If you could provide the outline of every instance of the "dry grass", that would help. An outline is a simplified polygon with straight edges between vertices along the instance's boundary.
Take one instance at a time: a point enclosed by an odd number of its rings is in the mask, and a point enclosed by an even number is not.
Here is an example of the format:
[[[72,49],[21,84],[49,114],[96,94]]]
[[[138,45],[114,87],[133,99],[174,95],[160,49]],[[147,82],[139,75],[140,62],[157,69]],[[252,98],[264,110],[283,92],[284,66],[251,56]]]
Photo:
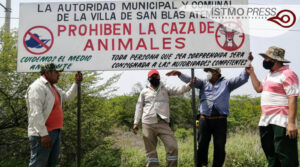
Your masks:
[[[108,137],[109,139],[113,139],[117,144],[119,146],[123,149],[127,149],[131,148],[132,149],[134,148],[139,150],[144,151],[144,145],[141,132],[139,132],[136,136],[133,132],[125,131],[121,130],[123,129],[115,129],[113,135]]]
[[[224,166],[229,167],[257,167],[257,166],[261,167],[266,166],[267,161],[266,160],[260,145],[259,137],[256,133],[248,132],[239,132],[235,133],[229,133],[226,146],[226,158]],[[146,163],[144,146],[141,131],[136,136],[131,132],[127,132],[120,129],[116,129],[114,135],[109,137],[110,138],[115,140],[117,145],[122,149],[122,158],[121,162],[123,167],[143,167]],[[184,140],[178,140],[179,152],[179,157],[178,166],[183,167],[189,167],[194,166],[193,143],[193,136],[189,136]],[[157,150],[159,156],[160,166],[165,166],[165,152],[163,144],[159,141]],[[212,141],[209,150],[209,164],[212,165],[213,150]]]

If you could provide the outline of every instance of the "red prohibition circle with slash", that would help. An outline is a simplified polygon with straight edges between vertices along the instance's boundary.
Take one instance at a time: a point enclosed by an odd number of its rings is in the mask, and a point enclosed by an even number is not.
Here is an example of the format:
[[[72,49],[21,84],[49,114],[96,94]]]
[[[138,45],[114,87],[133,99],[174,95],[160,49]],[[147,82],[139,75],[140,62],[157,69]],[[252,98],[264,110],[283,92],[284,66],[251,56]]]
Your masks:
[[[237,23],[232,21],[228,21],[219,25],[215,33],[215,37],[216,41],[220,48],[227,51],[234,51],[240,49],[243,44],[245,39],[245,35],[243,30],[241,26]],[[229,30],[227,28],[225,25],[234,25],[239,31],[233,29]],[[221,43],[220,38],[222,37],[225,39],[224,42]],[[235,36],[241,40],[239,41],[235,41]]]
[[[35,55],[39,55],[43,54],[47,52],[51,49],[52,46],[54,41],[54,37],[52,32],[51,31],[51,30],[44,26],[35,26],[31,28],[24,34],[23,40],[23,44],[26,50],[31,53]],[[48,45],[45,43],[35,35],[34,35],[33,31],[38,30],[40,29],[45,30],[45,32],[50,33],[46,35],[50,35],[51,39],[50,44]],[[26,37],[28,37],[32,38],[33,42],[36,42],[42,46],[41,48],[44,48],[41,52],[33,51],[26,45]]]

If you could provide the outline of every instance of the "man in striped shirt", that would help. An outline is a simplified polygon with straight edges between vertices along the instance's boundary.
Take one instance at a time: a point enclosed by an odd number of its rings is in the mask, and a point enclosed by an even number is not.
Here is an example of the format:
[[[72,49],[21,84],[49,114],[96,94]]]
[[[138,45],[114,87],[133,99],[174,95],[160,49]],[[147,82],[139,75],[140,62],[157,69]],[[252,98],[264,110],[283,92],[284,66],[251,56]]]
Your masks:
[[[297,137],[298,133],[296,120],[297,106],[297,98],[299,94],[299,84],[297,75],[291,70],[290,70],[288,65],[284,65],[284,63],[290,63],[290,61],[284,59],[284,49],[273,46],[268,49],[266,53],[259,54],[264,58],[263,65],[264,69],[271,70],[262,82],[258,80],[254,71],[253,67],[249,67],[247,70],[251,78],[252,84],[254,88],[258,93],[262,93],[261,98],[261,108],[262,112],[259,124],[259,128],[262,146],[270,167],[298,167],[299,163],[298,160]]]

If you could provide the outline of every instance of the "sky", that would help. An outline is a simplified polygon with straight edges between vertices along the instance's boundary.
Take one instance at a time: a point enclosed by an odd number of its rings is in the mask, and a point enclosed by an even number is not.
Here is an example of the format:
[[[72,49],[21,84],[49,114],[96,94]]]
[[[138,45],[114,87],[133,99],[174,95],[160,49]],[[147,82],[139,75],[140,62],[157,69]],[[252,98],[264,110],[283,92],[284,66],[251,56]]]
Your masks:
[[[250,49],[254,57],[252,64],[259,80],[262,80],[268,72],[268,71],[263,68],[262,65],[263,58],[258,53],[264,53],[271,46],[276,46],[286,49],[285,58],[291,61],[289,64],[291,69],[296,72],[299,77],[300,73],[300,48],[300,24],[299,19],[300,15],[298,15],[297,20],[294,26],[290,30],[286,32],[281,35],[273,37],[260,37],[250,36]],[[147,76],[148,70],[137,70],[135,71],[125,71],[121,72],[105,71],[103,73],[103,78],[108,78],[115,74],[122,74],[120,80],[114,85],[119,88],[115,95],[122,95],[131,93],[133,85],[139,82],[144,86],[147,82]],[[19,6],[20,2],[45,2],[41,0],[12,0],[11,5],[12,10],[11,17],[11,29],[17,29],[19,25]],[[248,0],[248,4],[273,5],[300,5],[300,0],[263,0],[265,1],[257,0]],[[253,97],[260,96],[254,90],[251,83],[250,79],[246,84],[232,92],[231,95],[250,95]],[[166,84],[174,86],[179,86],[183,84],[178,77],[168,77],[164,74],[171,70],[159,70],[161,76],[161,80]],[[226,78],[231,78],[239,75],[244,69],[242,68],[222,68],[222,75]],[[199,78],[205,78],[205,74],[202,69],[195,69],[195,76]],[[4,25],[4,20],[5,14],[4,10],[1,6],[0,11],[0,25]],[[188,69],[186,70],[178,70],[184,73],[190,75],[192,70]],[[52,0],[47,2],[58,2],[67,1],[67,0]],[[0,3],[5,6],[6,2],[5,0],[0,0]]]

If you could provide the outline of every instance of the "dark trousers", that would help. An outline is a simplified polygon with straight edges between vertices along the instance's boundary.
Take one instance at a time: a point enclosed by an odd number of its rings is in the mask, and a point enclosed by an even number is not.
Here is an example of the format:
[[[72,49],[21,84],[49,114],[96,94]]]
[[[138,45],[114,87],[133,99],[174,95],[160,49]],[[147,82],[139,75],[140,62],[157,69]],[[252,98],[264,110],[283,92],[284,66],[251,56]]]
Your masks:
[[[59,156],[60,148],[61,134],[59,129],[58,129],[48,132],[50,137],[52,141],[52,147],[47,149],[42,146],[42,145],[40,136],[30,136],[29,138],[31,151],[31,155],[30,160],[29,167],[54,167],[58,164],[58,160]]]
[[[200,118],[199,123],[198,150],[197,155],[198,153],[198,167],[200,167],[204,166],[208,164],[208,151],[209,145],[211,138],[212,135],[213,137],[214,150],[213,159],[213,167],[222,167],[223,164],[225,159],[225,146],[226,142],[227,124],[227,118],[213,119],[204,119]]]
[[[299,164],[298,159],[297,138],[293,139],[289,139],[289,138],[286,134],[286,128],[281,127],[276,125],[269,125],[265,127],[259,127],[261,140],[262,147],[268,161],[268,167],[298,167]]]

